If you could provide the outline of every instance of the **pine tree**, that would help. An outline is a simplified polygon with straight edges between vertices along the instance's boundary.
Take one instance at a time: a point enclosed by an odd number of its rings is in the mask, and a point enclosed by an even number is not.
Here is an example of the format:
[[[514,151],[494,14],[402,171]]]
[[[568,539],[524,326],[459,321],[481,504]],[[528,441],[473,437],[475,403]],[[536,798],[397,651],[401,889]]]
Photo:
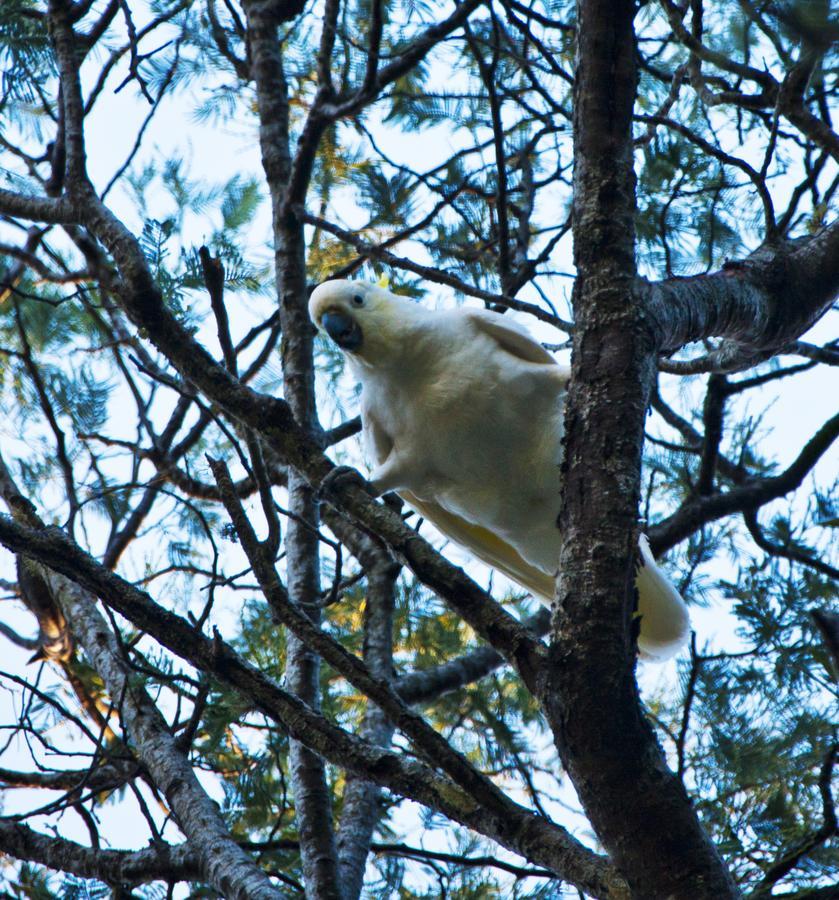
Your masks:
[[[8,0],[0,5],[0,409],[0,584],[4,651],[2,890],[10,897],[546,897],[823,900],[838,896],[835,795],[839,608],[835,301],[839,287],[838,29],[828,3],[652,3],[327,0],[314,6],[274,0]],[[356,387],[334,347],[315,335],[305,307],[312,288],[325,279],[378,280],[426,305],[472,303],[514,316],[573,367],[560,526],[563,537],[557,616],[444,540],[405,505],[375,501],[353,483],[317,493],[335,463],[363,468]],[[693,608],[695,634],[676,664],[636,667],[627,584],[639,526]]]

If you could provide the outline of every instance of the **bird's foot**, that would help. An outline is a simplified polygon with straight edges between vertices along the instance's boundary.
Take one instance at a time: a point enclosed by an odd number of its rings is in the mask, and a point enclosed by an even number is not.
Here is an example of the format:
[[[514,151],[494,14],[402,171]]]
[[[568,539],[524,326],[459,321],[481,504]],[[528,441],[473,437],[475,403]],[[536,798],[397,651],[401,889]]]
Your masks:
[[[336,497],[338,493],[348,486],[353,485],[361,488],[375,498],[377,495],[375,489],[357,470],[350,466],[338,465],[333,468],[322,481],[316,490],[315,497],[318,501],[328,501]]]
[[[381,498],[383,503],[397,513],[400,515],[404,505],[404,502],[400,496],[392,491],[387,493],[383,494]]]

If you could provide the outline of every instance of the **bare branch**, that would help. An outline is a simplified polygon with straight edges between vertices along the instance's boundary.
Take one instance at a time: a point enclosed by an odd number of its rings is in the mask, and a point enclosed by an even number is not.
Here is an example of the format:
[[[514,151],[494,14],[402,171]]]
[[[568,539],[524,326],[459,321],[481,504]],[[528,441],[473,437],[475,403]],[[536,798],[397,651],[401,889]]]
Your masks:
[[[457,784],[487,810],[500,817],[521,818],[530,814],[514,804],[487,778],[480,773],[419,715],[406,706],[387,681],[375,676],[364,664],[321,630],[290,602],[288,593],[277,577],[272,564],[262,550],[235,493],[227,470],[223,463],[209,460],[222,497],[265,596],[276,618],[294,632],[307,648],[316,652],[374,702],[403,733],[409,737],[425,758],[431,759]],[[557,840],[571,840],[566,832],[557,826]]]
[[[22,824],[0,822],[0,848],[3,853],[17,859],[31,861],[58,871],[63,871],[85,878],[93,878],[115,887],[125,884],[135,884],[161,880],[172,882],[200,878],[200,871],[193,855],[186,845],[171,847],[165,844],[157,844],[141,851],[128,851],[91,849],[62,838],[43,835]]]
[[[147,594],[104,568],[70,541],[58,528],[34,529],[19,525],[6,516],[0,516],[0,542],[16,553],[25,547],[27,554],[78,583],[178,655],[237,689],[264,713],[284,725],[297,740],[304,741],[324,759],[426,805],[490,837],[537,864],[563,869],[558,874],[603,900],[629,900],[625,885],[604,860],[579,846],[563,829],[523,809],[513,819],[509,814],[499,817],[476,805],[472,796],[425,766],[405,760],[404,755],[374,747],[335,726],[242,659],[219,637],[207,638],[183,619],[155,603]],[[505,797],[508,814],[518,808]]]
[[[687,343],[715,336],[725,339],[715,356],[715,370],[720,371],[735,357],[742,368],[780,352],[809,328],[833,303],[839,290],[839,222],[833,222],[809,237],[763,245],[743,261],[728,264],[716,273],[639,285],[638,290],[649,311],[650,323],[657,345],[666,352],[675,350]]]
[[[839,414],[825,423],[805,446],[790,466],[779,475],[746,481],[724,493],[690,499],[675,512],[649,529],[650,542],[655,554],[660,554],[688,536],[704,524],[734,513],[752,510],[799,487],[806,476],[839,436]]]
[[[829,577],[839,579],[839,569],[829,565],[810,554],[793,546],[785,546],[772,542],[767,538],[760,525],[756,511],[751,509],[743,511],[743,519],[751,535],[758,547],[773,557],[785,558],[809,567]]]
[[[335,235],[355,248],[360,255],[370,259],[385,262],[397,269],[403,269],[421,275],[429,281],[449,286],[466,295],[476,297],[492,304],[531,314],[536,318],[564,331],[571,332],[574,326],[567,322],[533,304],[525,302],[504,294],[494,294],[473,286],[442,270],[417,263],[412,260],[394,255],[380,246],[368,244],[354,234],[322,218],[307,212],[300,206],[296,211],[301,221],[318,227]]]

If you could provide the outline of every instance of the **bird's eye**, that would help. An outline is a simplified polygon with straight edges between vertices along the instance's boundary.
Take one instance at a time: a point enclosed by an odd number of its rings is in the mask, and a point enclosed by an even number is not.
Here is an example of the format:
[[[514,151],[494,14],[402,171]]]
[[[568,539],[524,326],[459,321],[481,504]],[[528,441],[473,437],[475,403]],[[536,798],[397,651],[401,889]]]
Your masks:
[[[364,299],[362,295],[357,294],[352,297],[352,304],[357,307],[362,307],[364,304]]]

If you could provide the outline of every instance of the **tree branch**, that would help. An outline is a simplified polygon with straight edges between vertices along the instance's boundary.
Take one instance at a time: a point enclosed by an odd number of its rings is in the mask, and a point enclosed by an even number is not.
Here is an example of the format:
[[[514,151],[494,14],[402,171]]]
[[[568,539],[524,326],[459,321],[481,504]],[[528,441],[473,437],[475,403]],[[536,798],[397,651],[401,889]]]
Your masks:
[[[127,884],[145,883],[158,880],[171,882],[198,879],[201,874],[194,856],[185,844],[172,847],[161,843],[140,851],[128,851],[92,849],[62,838],[43,835],[22,824],[0,822],[0,851],[16,859],[29,861],[84,878],[93,878],[115,887]]]
[[[446,693],[463,687],[479,680],[506,663],[504,657],[493,648],[486,646],[429,669],[416,670],[398,678],[394,688],[406,703],[419,704],[434,700]],[[550,624],[550,612],[543,608],[522,623],[527,628],[537,637],[547,634]]]
[[[431,760],[478,803],[499,818],[520,818],[526,812],[514,804],[485,776],[479,772],[419,715],[407,706],[389,684],[389,679],[377,678],[364,664],[316,626],[290,600],[288,593],[280,583],[272,563],[262,551],[243,509],[236,495],[225,465],[210,459],[210,465],[218,483],[221,494],[261,588],[274,614],[311,652],[315,652],[374,702],[396,726],[410,739],[425,758]],[[564,829],[557,829],[567,838]]]
[[[753,510],[774,499],[781,497],[800,486],[806,476],[839,436],[839,413],[826,422],[805,446],[790,466],[778,476],[747,480],[724,493],[692,498],[685,503],[675,512],[647,530],[654,555],[659,555],[682,540],[707,523],[734,513]]]
[[[728,264],[719,272],[687,278],[675,278],[656,283],[640,282],[637,291],[648,312],[649,324],[656,344],[662,352],[671,352],[688,343],[716,336],[726,339],[714,356],[717,370],[722,370],[733,357],[743,369],[781,351],[814,324],[831,306],[839,292],[839,224],[839,219],[810,236],[763,245],[743,261]]]
[[[151,340],[188,381],[196,385],[232,419],[255,429],[282,461],[292,466],[313,486],[319,485],[333,467],[318,445],[295,420],[286,401],[256,393],[236,380],[207,353],[165,307],[137,242],[118,219],[94,197],[89,196],[85,211],[86,223],[115,256],[123,276],[123,289],[118,296],[130,318],[146,329]],[[460,569],[445,560],[392,510],[373,501],[367,491],[354,484],[341,484],[331,493],[331,502],[363,528],[382,538],[424,584],[444,598],[468,623],[514,665],[534,690],[543,655],[543,647],[509,614]]]
[[[75,634],[92,664],[103,679],[111,696],[119,705],[125,727],[138,756],[171,806],[179,826],[197,857],[204,878],[224,896],[234,898],[281,898],[282,894],[233,840],[216,804],[205,792],[158,709],[128,667],[114,635],[95,607],[95,601],[76,584],[59,577],[56,585]]]
[[[341,541],[360,562],[366,575],[366,593],[365,597],[363,659],[372,677],[392,688],[394,677],[393,649],[394,635],[394,611],[397,582],[401,568],[390,556],[385,545],[369,536],[335,514],[329,524]],[[348,776],[342,799],[342,811],[336,839],[342,880],[347,900],[354,900],[360,896],[363,888],[365,866],[374,832],[382,811],[381,789],[369,781],[353,776]],[[390,746],[395,726],[384,711],[368,699],[364,717],[359,732],[364,739],[373,744],[384,747]]]
[[[395,268],[413,272],[422,276],[432,282],[447,285],[467,296],[473,296],[493,305],[497,305],[527,313],[566,332],[573,330],[573,325],[542,309],[534,304],[519,300],[506,294],[495,294],[476,287],[438,268],[421,264],[407,258],[397,256],[377,245],[366,243],[354,233],[340,227],[299,207],[295,210],[301,222],[313,225],[333,234],[352,246],[363,257],[387,263]]]
[[[375,747],[333,725],[236,654],[218,635],[213,639],[207,638],[183,619],[160,606],[145,593],[97,563],[56,528],[35,529],[16,524],[9,516],[0,515],[0,542],[13,552],[23,551],[88,590],[164,646],[193,665],[232,686],[269,717],[283,725],[296,740],[303,741],[325,760],[425,805],[489,837],[535,863],[557,871],[558,875],[603,900],[629,900],[625,884],[606,861],[584,848],[559,827],[524,809],[512,817],[511,813],[517,806],[509,801],[505,816],[499,816],[475,804],[474,797],[426,766],[406,760],[403,754]]]
[[[839,745],[832,744],[822,764],[818,780],[818,787],[822,802],[823,821],[821,826],[797,846],[786,853],[769,867],[760,883],[750,896],[748,900],[758,900],[769,896],[773,886],[783,878],[811,852],[837,833],[837,817],[831,790],[833,768],[839,753]]]
[[[644,420],[655,375],[656,344],[661,341],[642,304],[636,303],[635,198],[632,121],[636,90],[635,3],[630,0],[578,0],[574,119],[574,255],[577,277],[572,298],[575,316],[571,378],[566,399],[561,501],[557,524],[561,535],[547,683],[540,694],[559,752],[596,834],[630,885],[633,896],[717,900],[739,896],[720,855],[702,827],[680,780],[671,772],[641,707],[634,675],[633,591]]]
[[[280,44],[277,40],[276,23],[267,19],[266,4],[246,3],[253,77],[256,82],[262,163],[271,197],[277,297],[282,335],[281,345],[284,393],[292,415],[309,434],[320,434],[314,384],[313,332],[307,314],[307,286],[303,227],[287,209],[287,194],[299,190],[304,197],[311,173],[311,167],[324,124],[318,112],[325,94],[331,95],[331,55],[340,0],[327,0],[317,64],[320,84],[292,160],[290,147],[288,86]],[[340,900],[341,890],[333,826],[332,801],[324,761],[306,745],[291,740],[289,760],[307,896]],[[320,567],[317,506],[308,482],[293,470],[287,475],[290,518],[284,542],[289,596],[313,623],[320,622]],[[320,708],[320,659],[293,632],[289,635],[286,658],[286,683],[291,691],[314,709]],[[262,488],[263,504],[271,503],[266,488]]]
[[[63,106],[64,143],[66,150],[66,172],[65,189],[72,196],[88,185],[83,125],[84,119],[84,104],[82,98],[79,71],[81,60],[80,47],[72,23],[73,3],[68,0],[49,0],[49,15],[57,63],[60,75]]]
[[[773,542],[768,539],[761,527],[755,510],[751,509],[743,511],[743,518],[748,530],[757,546],[771,556],[785,558],[811,568],[831,578],[839,579],[839,570],[820,560],[809,553],[792,546],[784,546]]]

